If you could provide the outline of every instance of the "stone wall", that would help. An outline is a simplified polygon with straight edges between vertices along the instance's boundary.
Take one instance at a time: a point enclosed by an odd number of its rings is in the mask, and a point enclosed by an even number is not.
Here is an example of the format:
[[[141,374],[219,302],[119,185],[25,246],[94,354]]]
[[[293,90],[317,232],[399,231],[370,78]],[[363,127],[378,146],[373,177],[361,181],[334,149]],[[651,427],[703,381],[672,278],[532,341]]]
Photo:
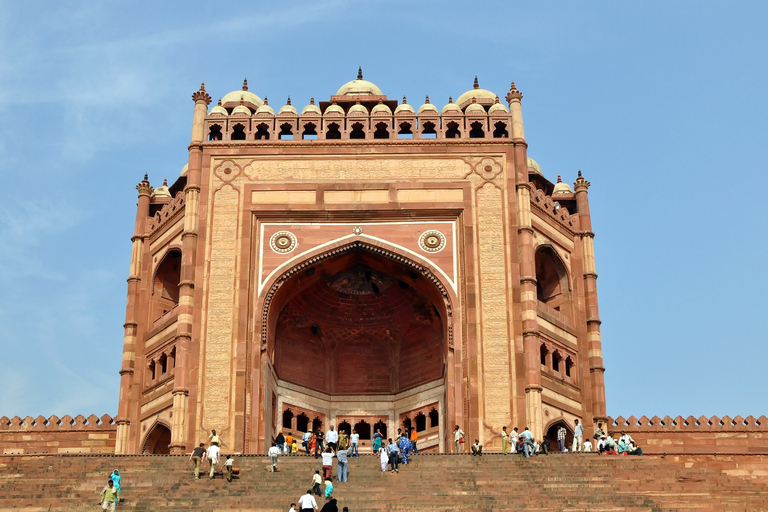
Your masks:
[[[768,418],[764,416],[743,418],[739,416],[732,418],[726,416],[722,418],[715,416],[694,418],[670,417],[636,418],[632,416],[626,419],[621,416],[615,419],[608,417],[608,431],[617,434],[623,430],[631,435],[647,455],[663,455],[684,463],[687,467],[716,469],[729,475],[746,477],[768,482]]]
[[[17,416],[12,418],[0,417],[0,448],[3,454],[68,453],[114,453],[116,436],[116,426],[112,417],[106,414],[100,417],[91,414],[88,418],[79,415],[74,418],[67,415],[61,418],[54,416],[47,418],[42,416],[21,418]]]

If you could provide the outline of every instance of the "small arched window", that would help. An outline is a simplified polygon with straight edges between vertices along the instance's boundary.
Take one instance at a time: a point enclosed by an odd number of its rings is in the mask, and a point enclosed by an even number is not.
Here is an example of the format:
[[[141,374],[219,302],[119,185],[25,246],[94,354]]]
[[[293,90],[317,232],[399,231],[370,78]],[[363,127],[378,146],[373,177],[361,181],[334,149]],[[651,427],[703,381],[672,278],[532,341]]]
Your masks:
[[[160,357],[158,361],[158,364],[160,368],[160,375],[166,375],[168,370],[167,366],[168,360],[166,354],[163,353]]]
[[[390,134],[389,133],[387,123],[381,122],[375,125],[374,139],[388,139]]]
[[[373,426],[374,432],[378,429],[385,440],[388,436],[387,431],[387,424],[381,420],[376,423]]]
[[[506,123],[499,121],[494,124],[494,128],[493,135],[494,138],[508,138],[508,132],[506,127]]]
[[[426,430],[427,421],[427,417],[426,416],[423,412],[420,412],[416,415],[415,420],[415,427],[417,432],[420,432]]]
[[[405,417],[403,420],[403,424],[404,430],[411,428],[412,424],[412,422],[410,418],[409,417]]]
[[[483,123],[478,121],[471,123],[470,127],[469,138],[484,138],[485,134],[483,127]]]
[[[411,123],[404,122],[399,125],[398,138],[405,138],[409,139],[413,138],[412,126]]]
[[[313,431],[322,430],[323,426],[323,422],[321,421],[319,417],[315,417],[312,422],[312,427]]]
[[[153,360],[149,362],[148,367],[148,373],[149,379],[150,381],[154,381],[156,377],[156,365],[154,360]]]
[[[552,369],[556,372],[560,372],[560,368],[562,359],[562,357],[558,351],[554,351],[552,355]]]
[[[179,302],[180,286],[181,260],[181,251],[177,250],[171,250],[165,256],[156,271],[153,283],[152,296],[152,321],[156,320],[177,306]]]
[[[546,365],[547,363],[547,357],[549,353],[549,351],[544,343],[540,347],[540,355],[541,365]]]
[[[219,124],[215,124],[210,126],[208,137],[208,141],[221,141],[223,137],[222,136],[222,128]]]
[[[283,140],[284,139],[294,139],[293,135],[292,126],[290,123],[285,123],[280,126],[279,139]]]
[[[233,130],[231,137],[231,140],[246,140],[245,126],[239,123],[234,125]]]
[[[334,140],[341,139],[341,135],[340,128],[339,124],[335,123],[330,123],[327,127],[325,135],[325,139]]]
[[[359,435],[361,440],[371,440],[372,436],[371,425],[364,420],[362,420],[355,424],[354,428]]]
[[[421,138],[426,139],[433,139],[437,137],[436,126],[433,122],[429,121],[425,121],[422,126]]]
[[[283,412],[282,417],[282,425],[283,429],[292,429],[292,423],[294,416],[294,414],[289,407]]]
[[[573,359],[570,356],[566,358],[565,363],[565,373],[567,377],[571,377],[572,375],[572,369],[574,365]]]
[[[351,434],[351,430],[352,428],[349,422],[345,420],[338,424],[338,432],[343,432],[347,434],[347,435]]]
[[[304,125],[304,129],[302,133],[302,139],[307,140],[314,140],[318,138],[316,128],[318,127],[313,123],[309,122]]]
[[[429,412],[430,426],[430,428],[434,428],[439,426],[439,415],[436,409],[432,408]]]
[[[535,262],[537,285],[537,298],[540,303],[545,305],[547,309],[555,312],[566,319],[570,319],[571,314],[570,309],[571,297],[567,272],[566,268],[555,251],[549,245],[538,248],[535,255]]]
[[[309,425],[309,419],[306,414],[302,412],[296,418],[296,429],[301,432],[307,432]]]
[[[452,122],[447,123],[446,127],[447,129],[445,135],[446,138],[460,138],[461,134],[458,123],[452,121]]]
[[[351,126],[352,129],[350,133],[350,139],[365,139],[364,125],[361,123],[353,123]]]
[[[256,140],[267,140],[270,138],[269,127],[266,123],[262,123],[257,126],[255,137]]]

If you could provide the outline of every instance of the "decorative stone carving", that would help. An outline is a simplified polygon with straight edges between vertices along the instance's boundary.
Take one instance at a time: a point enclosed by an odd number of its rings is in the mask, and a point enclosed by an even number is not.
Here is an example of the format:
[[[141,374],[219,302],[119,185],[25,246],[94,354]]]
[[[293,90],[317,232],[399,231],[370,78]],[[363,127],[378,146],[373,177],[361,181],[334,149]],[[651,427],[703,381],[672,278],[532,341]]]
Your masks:
[[[446,238],[444,234],[435,230],[430,230],[423,233],[422,234],[419,239],[419,245],[424,252],[435,253],[442,251],[446,245]]]
[[[279,231],[271,236],[269,244],[273,251],[277,253],[284,254],[291,253],[297,246],[297,238],[293,233],[286,231]]]

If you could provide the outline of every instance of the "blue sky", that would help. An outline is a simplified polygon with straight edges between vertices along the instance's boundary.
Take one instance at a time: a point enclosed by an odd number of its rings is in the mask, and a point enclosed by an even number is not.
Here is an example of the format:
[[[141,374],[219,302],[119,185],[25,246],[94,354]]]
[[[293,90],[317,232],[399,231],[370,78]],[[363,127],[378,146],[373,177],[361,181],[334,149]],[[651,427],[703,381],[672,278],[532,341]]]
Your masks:
[[[365,76],[395,100],[405,95],[419,105],[427,94],[440,106],[470,88],[476,74],[482,86],[504,96],[512,79],[524,94],[523,111],[529,152],[549,178],[573,182],[580,168],[589,182],[596,249],[609,415],[768,415],[768,397],[764,380],[768,341],[763,323],[768,282],[762,263],[768,244],[759,191],[765,180],[768,65],[767,4],[756,2],[387,2],[383,1],[277,2],[25,2],[0,1],[0,328],[0,415],[116,414],[126,291],[137,184],[146,171],[155,186],[174,180],[186,162],[193,106],[190,96],[203,80],[214,101],[248,80],[251,90],[278,108],[290,94],[295,105],[328,98],[362,66]]]

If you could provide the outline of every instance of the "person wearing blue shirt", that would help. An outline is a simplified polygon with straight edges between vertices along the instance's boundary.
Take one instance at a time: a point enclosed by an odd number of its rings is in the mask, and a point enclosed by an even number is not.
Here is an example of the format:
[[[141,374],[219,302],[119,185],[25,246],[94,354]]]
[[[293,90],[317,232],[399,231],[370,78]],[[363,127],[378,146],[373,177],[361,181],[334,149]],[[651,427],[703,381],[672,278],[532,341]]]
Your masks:
[[[520,435],[523,441],[523,449],[525,457],[528,458],[530,457],[530,454],[534,452],[533,435],[527,427]]]

